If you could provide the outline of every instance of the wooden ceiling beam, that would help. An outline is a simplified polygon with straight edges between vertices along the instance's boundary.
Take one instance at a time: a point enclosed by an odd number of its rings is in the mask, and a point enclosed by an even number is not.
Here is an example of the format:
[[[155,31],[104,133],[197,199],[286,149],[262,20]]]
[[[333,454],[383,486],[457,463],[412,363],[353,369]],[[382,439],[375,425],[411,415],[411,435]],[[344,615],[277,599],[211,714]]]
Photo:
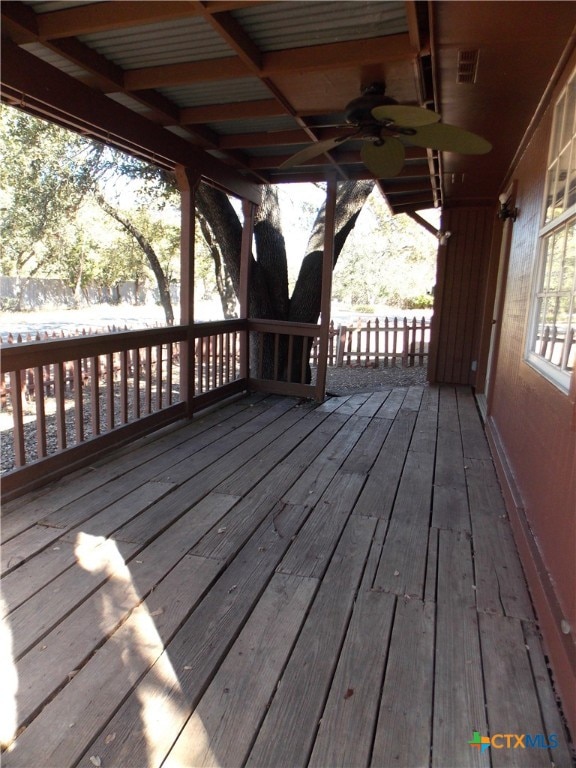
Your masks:
[[[225,121],[238,119],[282,116],[286,115],[286,109],[275,99],[264,99],[255,101],[227,103],[185,108],[180,111],[180,125],[192,125],[202,123]]]
[[[160,3],[144,2],[140,0],[125,0],[118,2],[87,4],[68,9],[38,14],[15,0],[9,0],[1,5],[19,5],[37,19],[38,32],[42,40],[54,40],[63,38],[159,23],[196,16],[206,12],[212,16],[238,9],[260,4],[261,0],[221,0],[199,4],[195,2],[178,0],[164,0]]]
[[[37,14],[40,37],[45,40],[63,38],[96,33],[181,19],[197,15],[200,9],[192,3],[175,0],[165,0],[160,3],[141,2],[140,0],[125,0],[121,2],[113,2],[86,4],[68,9]]]
[[[277,168],[284,162],[291,157],[288,153],[283,155],[256,157],[251,157],[249,161],[249,167],[252,169],[273,169]],[[356,151],[347,152],[330,153],[332,158],[338,165],[361,164],[360,152]],[[329,165],[324,152],[316,157],[307,161],[306,164],[298,167],[308,167],[322,165]]]
[[[365,39],[269,52],[263,55],[263,75],[270,76],[292,72],[322,71],[335,68],[339,69],[359,67],[374,64],[384,65],[398,61],[405,61],[413,57],[409,35],[406,33]]]
[[[426,166],[422,165],[406,164],[397,175],[393,179],[411,179],[418,189],[426,188],[426,182],[430,185],[430,179]],[[281,164],[290,158],[291,154],[283,154],[283,155],[252,157],[249,160],[249,168],[256,170],[278,168]],[[359,151],[341,151],[337,152],[333,150],[330,155],[337,165],[346,165],[363,164]],[[300,168],[322,165],[328,165],[325,152],[309,160],[304,164],[296,167]]]
[[[408,34],[395,35],[361,40],[270,52],[262,54],[262,68],[259,74],[260,78],[295,72],[320,71],[334,69],[352,68],[373,63],[384,65],[389,62],[402,61],[412,56]],[[125,73],[126,88],[135,90],[247,77],[255,74],[254,69],[236,55],[212,60],[157,66],[131,70]]]
[[[392,198],[386,195],[389,205],[395,214],[398,213],[406,213],[408,214],[415,211],[434,207],[434,201],[432,196],[420,196],[416,198],[400,202],[396,201]]]
[[[119,67],[75,38],[66,38],[53,41],[49,40],[42,43],[45,47],[85,70],[93,79],[93,84],[101,91],[107,93],[125,93],[151,111],[153,119],[165,125],[177,125],[181,124],[179,108],[159,93],[152,90],[128,92],[124,85],[124,71]],[[27,28],[27,42],[40,41],[38,36],[33,34],[33,21],[28,14],[20,12],[27,7],[18,4],[6,3],[2,5],[3,19],[12,29],[17,23],[20,30]],[[192,138],[203,147],[218,147],[218,137],[207,129],[197,128],[189,131]]]
[[[70,128],[163,166],[183,165],[193,167],[204,177],[240,196],[258,202],[261,197],[256,185],[249,182],[228,165],[212,157],[185,140],[171,133],[101,94],[95,92],[84,84],[52,67],[48,67],[36,57],[9,41],[3,41],[1,79],[10,94],[21,93],[20,106],[25,110],[28,97],[34,103],[32,111],[38,115],[42,109],[46,116],[54,115],[61,124],[67,122]]]
[[[392,197],[399,195],[413,194],[418,193],[431,194],[433,185],[435,189],[439,186],[439,182],[434,182],[434,185],[429,177],[419,177],[415,181],[410,177],[402,177],[400,175],[391,179],[383,179],[383,191],[388,195]],[[396,179],[403,179],[401,184],[394,183]]]
[[[13,0],[4,1],[0,5],[3,32],[8,34],[13,41],[19,44],[34,42],[38,39],[39,30],[38,27],[38,15],[31,8]]]
[[[176,86],[213,81],[243,78],[253,74],[236,55],[217,59],[173,64],[130,70],[125,72],[125,85],[130,90],[142,90],[152,88]]]
[[[272,132],[252,133],[222,136],[220,140],[220,148],[227,149],[289,145],[310,143],[310,137],[305,130],[294,130]],[[343,132],[341,127],[334,127],[332,128],[326,128],[316,131],[319,140],[343,136]]]
[[[300,173],[293,171],[274,173],[269,174],[269,183],[273,184],[296,183],[320,183],[326,181],[326,168],[322,171],[305,171]],[[374,180],[374,176],[362,165],[352,169],[347,169],[346,179],[351,181],[370,180]],[[331,168],[330,172],[334,172]]]
[[[203,2],[198,2],[198,8],[203,18],[230,47],[230,48],[236,52],[240,59],[246,63],[248,67],[255,69],[259,71],[262,65],[262,53],[246,33],[239,23],[227,12],[213,13],[208,12]]]
[[[272,1],[270,0],[208,0],[202,4],[211,13],[217,14],[219,13],[242,9],[249,7],[265,5]]]

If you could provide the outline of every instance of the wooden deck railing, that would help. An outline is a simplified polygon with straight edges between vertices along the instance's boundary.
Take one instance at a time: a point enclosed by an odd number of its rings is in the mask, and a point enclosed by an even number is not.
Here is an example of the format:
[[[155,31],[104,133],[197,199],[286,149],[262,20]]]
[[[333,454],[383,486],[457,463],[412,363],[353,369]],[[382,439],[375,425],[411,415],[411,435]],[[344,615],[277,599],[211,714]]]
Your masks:
[[[226,321],[219,323],[196,324],[191,335],[187,326],[161,328],[2,345],[0,380],[8,383],[5,398],[11,406],[13,421],[12,433],[15,469],[5,474],[2,480],[2,497],[9,498],[24,487],[29,488],[95,458],[113,446],[118,446],[179,419],[192,411],[206,406],[246,387],[240,356],[242,330],[246,330],[246,321]],[[180,366],[181,354],[188,343],[195,345],[191,404],[181,386]],[[34,426],[33,430],[27,425],[31,420]]]
[[[215,322],[199,323],[194,326],[193,335],[195,343],[194,368],[194,393],[193,402],[195,409],[208,406],[244,388],[247,376],[246,320],[225,320]]]
[[[0,384],[7,382],[3,405],[10,403],[13,417],[14,468],[2,476],[2,498],[9,498],[95,459],[109,450],[247,389],[321,399],[322,386],[310,382],[312,365],[338,364],[375,366],[401,360],[403,365],[413,365],[427,355],[429,324],[406,321],[362,326],[352,329],[330,329],[327,343],[329,360],[319,360],[320,325],[253,319],[199,323],[191,328],[181,326],[118,332],[1,345]],[[250,370],[248,346],[253,350]]]
[[[320,396],[315,385],[307,383],[310,361],[313,357],[313,348],[318,342],[320,330],[318,325],[305,323],[291,323],[269,320],[252,319],[247,322],[253,348],[258,350],[258,359],[250,375],[250,384],[253,389],[312,398]]]

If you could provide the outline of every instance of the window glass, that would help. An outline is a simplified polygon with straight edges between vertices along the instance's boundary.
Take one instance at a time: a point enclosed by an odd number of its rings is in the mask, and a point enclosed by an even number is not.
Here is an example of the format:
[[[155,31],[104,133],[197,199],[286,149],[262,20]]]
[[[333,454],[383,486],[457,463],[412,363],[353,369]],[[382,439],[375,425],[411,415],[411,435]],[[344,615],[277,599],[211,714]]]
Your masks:
[[[543,225],[540,238],[539,259],[535,282],[526,359],[538,370],[567,393],[576,357],[576,72],[564,90],[555,107],[545,191]]]

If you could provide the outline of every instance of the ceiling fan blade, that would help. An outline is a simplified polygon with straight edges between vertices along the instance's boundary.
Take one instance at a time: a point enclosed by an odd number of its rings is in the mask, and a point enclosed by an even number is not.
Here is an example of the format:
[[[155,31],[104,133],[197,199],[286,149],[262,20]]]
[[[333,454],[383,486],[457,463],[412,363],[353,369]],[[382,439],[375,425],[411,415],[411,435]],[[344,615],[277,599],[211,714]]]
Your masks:
[[[485,154],[493,148],[490,142],[478,135],[453,125],[439,123],[415,128],[415,133],[401,137],[409,144],[422,147],[464,154]]]
[[[419,107],[402,105],[393,105],[384,105],[375,107],[371,111],[372,116],[377,120],[381,122],[391,121],[398,126],[409,127],[415,127],[423,126],[435,123],[440,120],[440,115],[434,111]]]
[[[279,168],[284,169],[293,167],[304,163],[334,148],[352,137],[349,135],[328,139],[314,143],[293,155],[281,164]]]
[[[362,160],[368,169],[378,178],[388,178],[396,176],[401,170],[404,164],[405,153],[405,149],[402,143],[396,138],[390,137],[382,140],[382,143],[365,142],[361,150],[361,156]]]

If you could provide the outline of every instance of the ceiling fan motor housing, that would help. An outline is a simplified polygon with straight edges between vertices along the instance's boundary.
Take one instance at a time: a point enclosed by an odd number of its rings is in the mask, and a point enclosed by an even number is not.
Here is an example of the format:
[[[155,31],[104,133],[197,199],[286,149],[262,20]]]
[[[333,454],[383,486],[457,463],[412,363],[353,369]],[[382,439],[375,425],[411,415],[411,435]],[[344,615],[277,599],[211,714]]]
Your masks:
[[[373,124],[375,122],[372,113],[372,109],[378,106],[389,105],[395,105],[399,102],[389,97],[385,96],[383,87],[370,86],[364,90],[363,95],[355,99],[348,104],[345,109],[345,118],[347,123],[357,125]]]

